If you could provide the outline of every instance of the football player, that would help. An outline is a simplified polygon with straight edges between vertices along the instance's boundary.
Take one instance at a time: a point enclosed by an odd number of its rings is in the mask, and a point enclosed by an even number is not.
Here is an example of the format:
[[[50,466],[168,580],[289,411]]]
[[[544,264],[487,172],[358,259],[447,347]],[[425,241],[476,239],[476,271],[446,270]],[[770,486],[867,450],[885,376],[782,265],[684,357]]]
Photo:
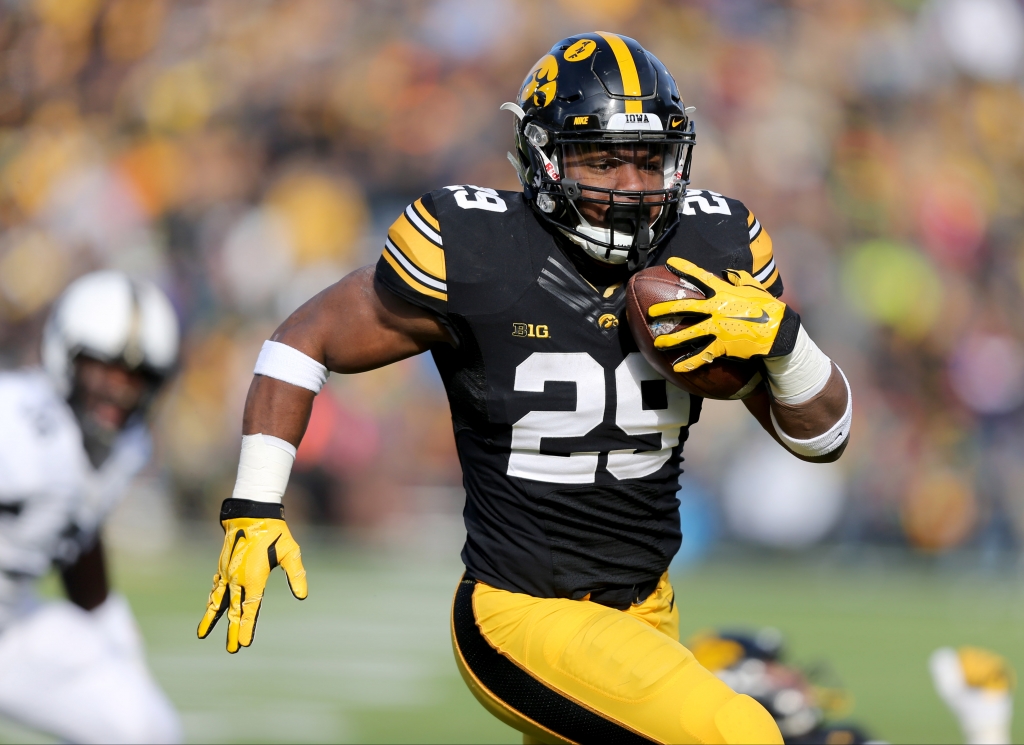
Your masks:
[[[753,633],[740,631],[699,632],[686,643],[696,659],[736,691],[751,695],[773,715],[787,744],[795,745],[876,743],[881,741],[869,736],[864,729],[854,724],[826,722],[826,714],[834,716],[850,708],[850,697],[839,687],[818,685],[807,673],[785,661],[781,634],[776,629],[766,628]],[[1016,675],[1007,660],[991,651],[975,647],[942,647],[929,657],[929,667],[936,690],[956,718],[967,745],[1006,745],[1011,742],[1012,696]]]
[[[451,623],[456,660],[467,684],[485,707],[530,738],[554,742],[781,742],[771,714],[750,697],[736,693],[698,663],[678,639],[678,608],[666,570],[681,541],[676,497],[682,445],[699,416],[702,400],[666,383],[645,361],[624,322],[624,282],[639,269],[660,264],[717,290],[713,301],[685,299],[653,307],[658,314],[692,313],[701,323],[660,338],[659,348],[678,348],[680,369],[694,369],[722,355],[763,360],[765,380],[743,400],[765,429],[799,458],[829,462],[841,454],[849,433],[852,400],[843,374],[806,334],[797,315],[779,300],[783,285],[767,233],[744,204],[709,191],[686,190],[695,130],[672,77],[662,63],[634,40],[611,33],[588,33],[561,40],[532,68],[515,102],[502,106],[514,115],[515,154],[510,155],[524,188],[518,193],[460,184],[430,192],[409,205],[392,226],[377,266],[355,271],[296,311],[262,347],[246,404],[237,483],[220,516],[226,537],[199,636],[203,638],[226,611],[228,652],[251,644],[267,576],[280,563],[297,598],[308,592],[299,550],[286,525],[281,499],[314,397],[330,371],[354,374],[430,350],[446,386],[467,495],[465,573],[455,593]]]
[[[58,300],[45,327],[42,348],[43,368],[0,373],[0,584],[0,715],[66,741],[88,743],[172,743],[182,739],[177,714],[146,668],[140,638],[127,601],[109,589],[100,531],[104,520],[149,457],[150,443],[145,418],[149,404],[177,361],[178,324],[167,297],[151,283],[133,281],[118,271],[101,271],[77,279]],[[40,602],[34,588],[56,563],[69,600]]]
[[[851,698],[842,688],[818,685],[806,672],[784,660],[782,634],[775,629],[765,628],[754,632],[700,632],[686,643],[698,662],[715,674],[735,691],[748,694],[764,706],[774,717],[787,745],[831,745],[837,743],[855,745],[880,741],[869,737],[861,727],[847,723],[826,723],[826,715],[837,715],[850,708]]]

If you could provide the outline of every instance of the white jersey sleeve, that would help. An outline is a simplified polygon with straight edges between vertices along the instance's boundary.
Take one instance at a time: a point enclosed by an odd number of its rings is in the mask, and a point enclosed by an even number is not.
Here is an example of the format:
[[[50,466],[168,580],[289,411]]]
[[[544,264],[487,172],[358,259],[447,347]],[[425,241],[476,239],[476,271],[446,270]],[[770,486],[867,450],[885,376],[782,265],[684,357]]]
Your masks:
[[[110,456],[100,469],[93,469],[85,452],[79,425],[67,403],[60,397],[47,376],[39,370],[0,373],[0,625],[1,629],[36,581],[45,574],[56,560],[71,561],[90,543],[106,517],[126,491],[131,480],[149,458],[149,435],[141,424],[122,433]]]
[[[8,574],[38,576],[48,571],[60,535],[66,529],[86,479],[89,466],[83,447],[79,427],[67,404],[56,394],[45,375],[33,372],[0,373],[0,570]]]

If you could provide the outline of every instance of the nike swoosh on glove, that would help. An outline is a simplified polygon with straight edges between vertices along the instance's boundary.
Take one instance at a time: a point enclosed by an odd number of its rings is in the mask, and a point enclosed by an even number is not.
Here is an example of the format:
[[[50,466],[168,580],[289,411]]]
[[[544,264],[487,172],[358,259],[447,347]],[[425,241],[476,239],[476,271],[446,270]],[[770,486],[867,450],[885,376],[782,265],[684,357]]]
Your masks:
[[[292,594],[299,600],[306,599],[308,592],[306,573],[301,560],[301,552],[284,519],[284,509],[280,504],[230,498],[223,502],[220,519],[226,534],[206,611],[198,627],[199,639],[206,638],[226,610],[228,618],[226,651],[234,653],[252,643],[259,612],[269,574],[278,564],[284,569]]]
[[[676,372],[690,372],[722,356],[743,359],[761,356],[780,356],[792,351],[799,326],[799,316],[767,291],[747,271],[726,269],[726,281],[684,259],[673,257],[668,259],[667,265],[671,271],[699,288],[705,294],[705,299],[687,298],[654,304],[647,310],[650,318],[684,314],[693,317],[696,322],[682,330],[656,337],[653,345],[658,349],[690,347],[689,354],[676,361],[673,368]]]

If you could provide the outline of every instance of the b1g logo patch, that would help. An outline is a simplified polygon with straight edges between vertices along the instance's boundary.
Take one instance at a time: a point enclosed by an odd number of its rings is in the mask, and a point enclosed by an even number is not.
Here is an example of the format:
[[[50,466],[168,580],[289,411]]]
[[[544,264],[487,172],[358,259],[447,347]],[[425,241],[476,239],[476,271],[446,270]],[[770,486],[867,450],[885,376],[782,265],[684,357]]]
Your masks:
[[[523,323],[513,323],[513,330],[512,334],[514,337],[546,339],[550,337],[549,327],[546,325],[538,325]]]

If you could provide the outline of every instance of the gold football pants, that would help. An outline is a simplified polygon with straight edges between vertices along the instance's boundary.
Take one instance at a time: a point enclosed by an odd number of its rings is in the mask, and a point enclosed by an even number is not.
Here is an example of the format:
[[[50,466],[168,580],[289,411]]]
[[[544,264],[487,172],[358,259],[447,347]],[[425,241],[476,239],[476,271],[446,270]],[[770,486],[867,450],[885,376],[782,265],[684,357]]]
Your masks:
[[[587,600],[544,599],[498,589],[464,577],[455,594],[452,616],[453,645],[460,672],[476,698],[495,716],[524,733],[524,742],[576,743],[783,743],[772,716],[750,696],[737,694],[697,662],[678,640],[678,612],[667,573],[647,600],[622,612]]]

